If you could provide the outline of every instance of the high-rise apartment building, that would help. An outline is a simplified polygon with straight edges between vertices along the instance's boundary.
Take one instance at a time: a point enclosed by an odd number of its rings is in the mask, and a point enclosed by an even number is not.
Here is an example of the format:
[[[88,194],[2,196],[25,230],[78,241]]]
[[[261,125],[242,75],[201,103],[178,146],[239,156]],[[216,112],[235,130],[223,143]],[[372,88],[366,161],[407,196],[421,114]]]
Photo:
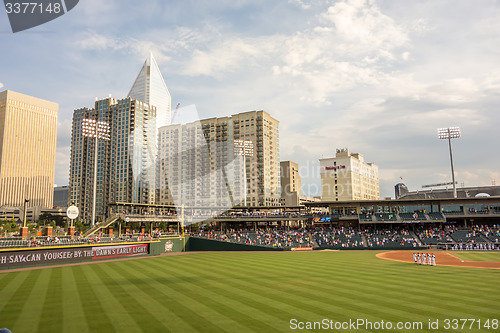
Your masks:
[[[52,208],[53,202],[53,193],[55,166],[55,159],[57,128],[58,104],[15,92],[7,90],[0,93],[0,206],[21,207],[27,198],[30,207],[41,207]]]
[[[365,163],[363,155],[356,153],[351,153],[346,149],[337,149],[335,158],[330,158],[320,159],[320,166],[322,193],[322,201],[329,201],[369,200],[380,200],[380,195],[379,188],[378,167],[372,163]]]
[[[226,117],[205,119],[181,125],[173,125],[160,128],[158,139],[158,172],[160,193],[157,202],[164,204],[208,205],[221,206],[234,205],[261,206],[276,206],[280,204],[279,133],[279,122],[264,111],[249,111]]]
[[[286,206],[298,206],[300,202],[301,192],[301,179],[299,173],[299,168],[298,164],[290,161],[282,161],[280,163],[281,173],[280,171],[281,185],[281,203]]]
[[[93,109],[83,108],[74,111],[73,120],[69,202],[78,206],[84,219],[89,220],[92,210],[95,158],[95,138],[85,136],[83,129],[85,122],[104,123],[109,127],[109,140],[98,140],[97,159],[96,214],[102,218],[106,214],[109,203],[118,202],[154,204],[156,200],[156,187],[157,127],[170,124],[171,97],[155,59],[150,55],[143,65],[130,90],[127,98],[120,100],[111,98],[96,101]],[[121,207],[126,211],[130,207]]]
[[[155,203],[155,168],[154,164],[156,152],[156,107],[129,97],[120,100],[109,97],[95,102],[94,108],[90,109],[85,107],[75,110],[73,116],[70,172],[69,197],[70,204],[74,204],[79,208],[82,219],[88,220],[91,216],[94,186],[95,153],[97,155],[96,208],[96,215],[102,219],[107,212],[108,204],[112,202],[144,203],[151,204]],[[89,124],[109,124],[109,140],[99,139],[96,153],[95,148],[95,137],[87,136]]]

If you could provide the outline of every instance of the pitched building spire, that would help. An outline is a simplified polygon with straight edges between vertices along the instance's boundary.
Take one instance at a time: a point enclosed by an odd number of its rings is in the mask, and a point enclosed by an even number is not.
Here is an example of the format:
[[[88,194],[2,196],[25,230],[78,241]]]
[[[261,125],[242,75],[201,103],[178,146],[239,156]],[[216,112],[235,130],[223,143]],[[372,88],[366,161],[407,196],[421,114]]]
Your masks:
[[[158,107],[157,108],[157,112],[156,127],[159,128],[170,124],[171,120],[171,96],[165,83],[162,75],[152,53],[150,53],[149,58],[146,59],[133,85],[127,96]]]

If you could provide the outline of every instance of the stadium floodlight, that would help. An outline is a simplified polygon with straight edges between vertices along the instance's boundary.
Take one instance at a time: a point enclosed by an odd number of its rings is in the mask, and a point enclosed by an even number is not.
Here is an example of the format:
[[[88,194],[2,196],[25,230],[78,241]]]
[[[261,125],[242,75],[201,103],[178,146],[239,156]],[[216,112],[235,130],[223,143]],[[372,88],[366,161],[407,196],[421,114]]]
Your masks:
[[[442,128],[438,129],[438,137],[441,139],[447,139],[458,138],[461,136],[461,132],[459,127],[451,127],[447,128]]]
[[[457,198],[456,184],[455,179],[454,168],[453,157],[451,139],[458,138],[460,138],[461,134],[461,131],[459,127],[449,127],[447,128],[439,128],[438,131],[438,135],[439,139],[444,139],[448,140],[449,144],[449,148],[451,165],[452,178],[453,188],[453,194],[454,198]]]
[[[91,229],[95,225],[96,213],[97,179],[98,150],[98,140],[100,139],[108,141],[110,140],[110,127],[108,123],[103,121],[97,121],[93,119],[83,119],[82,128],[82,132],[83,136],[90,138],[95,138],[94,155],[94,169],[93,192],[92,215],[91,225]]]

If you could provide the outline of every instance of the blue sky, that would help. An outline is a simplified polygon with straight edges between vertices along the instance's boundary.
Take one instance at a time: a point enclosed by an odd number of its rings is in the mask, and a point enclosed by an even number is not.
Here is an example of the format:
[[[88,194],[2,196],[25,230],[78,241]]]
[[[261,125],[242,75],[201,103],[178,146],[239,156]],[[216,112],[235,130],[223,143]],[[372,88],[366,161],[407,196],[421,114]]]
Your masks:
[[[465,186],[490,185],[493,180],[500,184],[498,141],[500,94],[500,1],[374,1],[356,0],[334,1],[298,0],[168,1],[80,0],[79,4],[64,16],[36,28],[12,34],[5,11],[0,11],[0,39],[2,47],[0,66],[0,90],[8,89],[60,103],[55,181],[59,185],[68,184],[68,178],[72,112],[75,108],[93,105],[95,97],[125,97],[149,52],[153,52],[172,95],[172,105],[195,105],[201,117],[221,116],[252,110],[265,110],[280,121],[280,159],[298,162],[301,167],[304,194],[318,195],[319,182],[318,158],[334,156],[336,148],[348,147],[351,152],[358,152],[379,166],[381,196],[393,196],[393,186],[402,179],[412,191],[420,189],[421,185],[451,180],[447,142],[437,139],[436,128],[460,125],[463,137],[453,142],[457,181]]]

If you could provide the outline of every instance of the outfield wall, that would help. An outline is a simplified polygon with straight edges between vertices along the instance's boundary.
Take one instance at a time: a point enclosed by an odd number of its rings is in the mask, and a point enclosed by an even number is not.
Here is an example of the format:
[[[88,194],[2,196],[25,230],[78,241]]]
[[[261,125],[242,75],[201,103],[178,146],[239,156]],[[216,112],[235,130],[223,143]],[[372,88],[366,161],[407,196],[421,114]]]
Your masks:
[[[429,248],[428,246],[410,247],[387,246],[380,246],[366,247],[361,246],[357,247],[344,247],[346,248],[338,247],[315,247],[314,250],[326,250],[324,249],[331,250],[349,251],[356,250],[369,250],[378,251],[382,250],[391,251],[398,250],[409,251],[428,250]]]
[[[186,245],[186,239],[183,237],[175,238],[160,238],[159,240],[138,242],[115,243],[80,245],[76,245],[29,248],[5,249],[0,249],[0,270],[30,267],[55,265],[90,262],[108,259],[119,259],[143,256],[153,256],[168,253],[185,251]]]
[[[202,238],[190,237],[187,242],[187,251],[282,251],[285,249],[279,248],[273,248],[255,245],[250,245],[237,243],[227,242]]]

